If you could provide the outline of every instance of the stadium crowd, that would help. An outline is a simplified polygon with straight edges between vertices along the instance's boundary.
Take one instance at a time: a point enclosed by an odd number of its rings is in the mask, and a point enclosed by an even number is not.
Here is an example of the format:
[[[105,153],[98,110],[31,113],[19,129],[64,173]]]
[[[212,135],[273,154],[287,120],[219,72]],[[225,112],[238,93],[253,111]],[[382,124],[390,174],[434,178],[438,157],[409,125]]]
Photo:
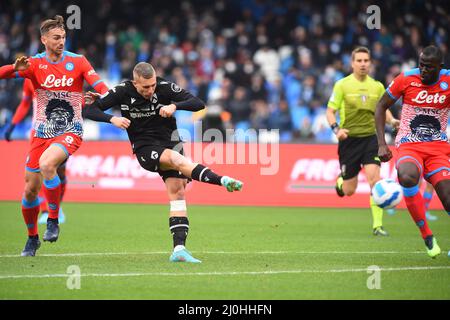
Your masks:
[[[444,51],[446,64],[450,61],[449,38],[450,13],[442,1],[408,0],[404,1],[396,0],[379,3],[381,10],[381,29],[370,30],[366,24],[368,15],[365,9],[375,1],[219,0],[152,1],[146,4],[132,0],[109,0],[77,1],[81,11],[81,29],[67,31],[67,50],[85,55],[110,87],[131,76],[132,67],[139,61],[152,62],[159,75],[175,82],[189,90],[207,102],[208,108],[203,114],[177,113],[179,127],[194,132],[195,119],[203,118],[202,128],[279,129],[281,142],[334,142],[335,138],[327,123],[325,116],[326,105],[335,82],[350,72],[351,52],[356,45],[365,45],[372,51],[373,65],[372,76],[387,86],[398,73],[416,66],[418,52],[426,45],[435,44]],[[69,1],[32,1],[10,0],[0,2],[0,65],[12,63],[18,55],[33,55],[42,51],[39,35],[39,22],[60,13],[67,17],[66,11]],[[8,124],[20,99],[22,82],[18,80],[1,80],[0,85],[0,135]],[[127,139],[123,134],[95,123],[97,133],[93,138]],[[15,134],[16,138],[27,138],[26,129],[32,118],[28,118]],[[253,138],[235,136],[235,140]]]

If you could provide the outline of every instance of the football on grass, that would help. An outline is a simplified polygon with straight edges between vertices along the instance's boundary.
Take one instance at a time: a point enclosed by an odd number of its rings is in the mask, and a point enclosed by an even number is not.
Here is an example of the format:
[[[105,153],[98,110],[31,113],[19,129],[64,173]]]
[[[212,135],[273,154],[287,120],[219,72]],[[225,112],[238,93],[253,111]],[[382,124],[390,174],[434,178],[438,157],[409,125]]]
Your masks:
[[[372,197],[375,203],[381,208],[386,209],[393,208],[401,202],[403,195],[402,187],[395,181],[391,179],[382,179],[376,183],[372,189]]]

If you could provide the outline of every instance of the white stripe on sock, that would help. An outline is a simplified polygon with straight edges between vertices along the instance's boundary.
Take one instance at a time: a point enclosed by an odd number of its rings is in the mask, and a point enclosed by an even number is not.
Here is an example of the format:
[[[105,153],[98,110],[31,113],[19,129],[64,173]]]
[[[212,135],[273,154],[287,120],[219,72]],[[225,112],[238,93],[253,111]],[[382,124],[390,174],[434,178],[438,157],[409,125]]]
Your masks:
[[[206,167],[201,171],[201,172],[199,176],[199,181],[202,181],[202,176],[204,172],[208,169],[210,168]]]
[[[185,227],[189,229],[189,225],[185,224],[176,224],[178,225],[170,226],[170,228],[168,229],[172,230],[173,228],[180,227]]]

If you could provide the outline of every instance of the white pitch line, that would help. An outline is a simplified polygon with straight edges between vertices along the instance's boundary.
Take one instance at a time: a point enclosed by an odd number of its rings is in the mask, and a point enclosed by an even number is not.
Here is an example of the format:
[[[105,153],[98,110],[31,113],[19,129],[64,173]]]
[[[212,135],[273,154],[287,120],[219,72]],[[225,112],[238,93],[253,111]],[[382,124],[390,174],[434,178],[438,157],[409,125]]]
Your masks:
[[[304,273],[342,273],[363,272],[367,272],[368,268],[358,268],[356,269],[342,269],[320,270],[280,270],[258,271],[247,271],[225,272],[208,272],[186,273],[173,273],[165,272],[143,273],[118,273],[114,274],[108,273],[103,274],[93,273],[80,274],[80,277],[129,277],[152,276],[212,276],[257,275],[295,274]],[[44,274],[38,275],[0,275],[0,280],[5,279],[42,278],[66,278],[70,276],[73,277],[73,274]],[[380,268],[380,271],[416,271],[437,270],[450,269],[450,266],[435,266],[433,267],[412,267],[390,268]]]
[[[199,254],[248,254],[252,255],[265,254],[423,254],[423,251],[400,252],[402,251],[323,251],[319,252],[309,251],[192,251],[192,253]],[[90,256],[103,256],[126,255],[145,255],[168,254],[172,253],[168,251],[155,251],[153,252],[96,252],[74,253],[66,253],[44,254],[38,254],[39,257],[67,257]],[[13,258],[22,257],[18,254],[8,254],[4,255],[0,255],[0,258]]]

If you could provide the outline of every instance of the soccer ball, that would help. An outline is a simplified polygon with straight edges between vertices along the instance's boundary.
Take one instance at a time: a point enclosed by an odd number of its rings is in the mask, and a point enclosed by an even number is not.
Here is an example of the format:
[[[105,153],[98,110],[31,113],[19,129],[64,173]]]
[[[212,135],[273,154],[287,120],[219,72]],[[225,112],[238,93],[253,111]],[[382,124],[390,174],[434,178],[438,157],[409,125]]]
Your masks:
[[[375,204],[381,208],[386,209],[393,208],[398,205],[401,201],[403,194],[402,187],[398,183],[391,179],[382,179],[376,183],[372,189],[371,194]]]

